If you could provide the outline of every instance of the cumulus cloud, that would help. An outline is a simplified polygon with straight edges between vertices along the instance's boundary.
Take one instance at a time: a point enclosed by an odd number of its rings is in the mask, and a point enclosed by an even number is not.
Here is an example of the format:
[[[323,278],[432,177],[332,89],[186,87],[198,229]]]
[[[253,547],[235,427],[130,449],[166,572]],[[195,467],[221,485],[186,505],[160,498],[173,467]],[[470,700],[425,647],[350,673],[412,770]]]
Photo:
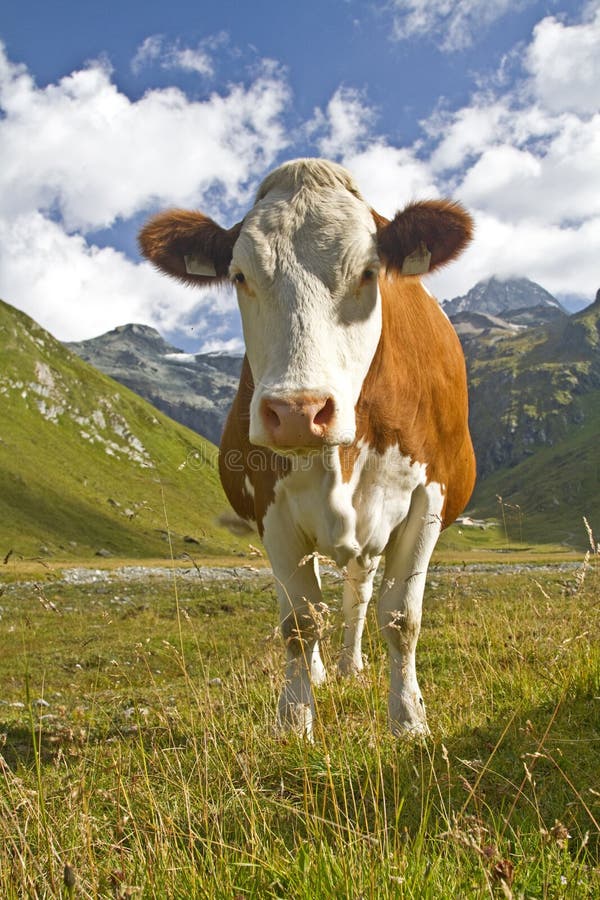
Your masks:
[[[475,42],[478,35],[485,31],[496,21],[507,14],[527,5],[532,0],[496,0],[492,3],[487,0],[392,0],[391,7],[393,19],[394,36],[399,40],[427,37],[435,40],[445,52],[455,52],[463,50]]]
[[[576,294],[591,298],[597,289],[600,222],[600,183],[597,176],[600,153],[600,80],[596,75],[600,50],[600,4],[593,4],[583,22],[569,26],[549,17],[537,24],[525,53],[521,77],[510,91],[477,91],[466,106],[452,111],[444,109],[422,124],[427,140],[401,150],[391,146],[382,138],[375,138],[369,147],[347,155],[343,160],[356,174],[365,197],[386,215],[409,198],[445,195],[459,199],[473,212],[477,224],[475,242],[458,263],[430,278],[430,287],[444,299],[467,291],[478,280],[493,274],[529,276],[557,294]],[[562,71],[566,82],[555,92],[551,58],[568,61],[568,67],[579,65],[578,50],[582,50],[581,67],[571,77],[569,68]]]
[[[243,354],[244,350],[244,343],[242,339],[238,337],[227,339],[223,339],[212,337],[203,343],[199,349],[199,353],[220,353],[238,356]]]
[[[88,231],[111,226],[118,217],[128,218],[151,204],[196,205],[211,186],[218,186],[226,203],[243,202],[247,195],[246,183],[267,166],[287,142],[280,117],[288,99],[288,89],[277,73],[269,68],[248,87],[233,85],[225,95],[214,94],[204,102],[192,102],[177,88],[150,91],[133,103],[112,83],[110,70],[97,62],[41,89],[21,66],[11,66],[5,58],[0,98],[6,115],[0,122],[0,133],[7,162],[0,170],[0,215],[15,215],[33,208],[58,212],[68,230]]]
[[[525,64],[532,78],[534,92],[539,101],[551,112],[573,112],[585,115],[596,113],[600,107],[600,3],[594,2],[588,6],[588,20],[578,25],[567,26],[553,17],[546,18],[535,26],[533,40],[526,53]]]
[[[460,186],[461,194],[466,202],[511,221],[537,220],[549,224],[578,223],[600,214],[600,184],[598,178],[598,161],[600,157],[600,113],[586,122],[572,115],[562,115],[559,120],[551,123],[551,132],[547,135],[542,148],[533,150],[519,144],[517,137],[483,149],[477,160],[467,171]],[[515,113],[515,125],[519,117]]]
[[[0,241],[1,297],[15,303],[60,339],[76,340],[97,335],[118,325],[137,321],[152,325],[164,333],[179,331],[182,323],[201,315],[204,307],[223,314],[232,312],[235,306],[232,294],[224,292],[205,294],[163,277],[147,263],[138,264],[111,247],[101,248],[88,244],[82,234],[67,234],[60,224],[37,212],[31,212],[9,220],[0,218]]]
[[[390,217],[394,215],[397,210],[413,200],[421,198],[433,198],[439,196],[439,188],[435,182],[429,165],[418,158],[411,148],[398,148],[391,146],[380,138],[364,151],[348,154],[343,158],[343,162],[355,176],[358,185],[366,200],[381,214]]]
[[[202,102],[192,102],[178,89],[153,90],[134,103],[117,89],[106,64],[96,62],[46,87],[38,87],[25,67],[11,63],[0,44],[0,140],[4,149],[0,174],[0,296],[30,313],[62,339],[84,338],[128,320],[142,320],[171,332],[198,304],[220,302],[161,278],[148,264],[136,263],[114,249],[94,247],[85,236],[157,206],[202,206],[213,215],[249,201],[257,179],[287,143],[281,116],[288,102],[288,87],[274,66],[266,66],[248,86],[234,85]]]

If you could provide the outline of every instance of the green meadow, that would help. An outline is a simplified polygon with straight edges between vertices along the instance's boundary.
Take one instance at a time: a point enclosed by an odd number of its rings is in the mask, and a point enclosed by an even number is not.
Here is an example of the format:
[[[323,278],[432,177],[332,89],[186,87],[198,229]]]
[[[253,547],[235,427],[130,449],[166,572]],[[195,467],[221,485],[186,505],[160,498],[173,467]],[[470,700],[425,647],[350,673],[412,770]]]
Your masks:
[[[0,897],[170,898],[593,898],[600,894],[600,572],[597,554],[559,565],[511,564],[509,554],[492,564],[451,566],[436,562],[430,569],[418,663],[432,734],[422,742],[393,740],[386,724],[387,659],[372,609],[365,644],[367,667],[358,680],[338,680],[334,671],[341,634],[339,573],[324,576],[323,644],[330,678],[318,692],[315,743],[278,733],[275,724],[276,697],[281,683],[282,657],[273,584],[267,574],[250,571],[212,582],[190,562],[187,573],[112,569],[70,575],[31,562],[26,579],[11,559],[6,564],[0,607]]]

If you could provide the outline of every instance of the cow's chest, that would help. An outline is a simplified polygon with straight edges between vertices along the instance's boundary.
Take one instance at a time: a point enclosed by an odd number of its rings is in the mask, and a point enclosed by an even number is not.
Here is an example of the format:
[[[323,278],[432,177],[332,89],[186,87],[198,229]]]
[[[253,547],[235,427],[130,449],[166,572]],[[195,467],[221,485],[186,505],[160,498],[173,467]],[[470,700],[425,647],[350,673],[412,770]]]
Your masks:
[[[315,549],[344,566],[351,558],[361,557],[366,560],[378,556],[384,551],[392,531],[406,518],[414,489],[426,482],[426,466],[401,455],[397,447],[391,447],[381,455],[363,444],[356,460],[349,480],[343,480],[337,447],[320,456],[298,458],[291,472],[277,483],[274,501],[267,511],[264,522],[266,539],[270,543],[292,537],[288,530],[309,549]]]

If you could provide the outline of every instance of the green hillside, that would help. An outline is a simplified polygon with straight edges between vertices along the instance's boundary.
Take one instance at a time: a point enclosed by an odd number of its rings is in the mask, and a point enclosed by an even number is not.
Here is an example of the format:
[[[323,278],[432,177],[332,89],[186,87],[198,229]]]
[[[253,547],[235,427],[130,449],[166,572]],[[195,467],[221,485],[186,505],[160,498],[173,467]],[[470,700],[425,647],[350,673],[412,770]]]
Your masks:
[[[0,560],[10,551],[25,556],[88,557],[103,550],[117,557],[164,557],[170,554],[166,530],[172,531],[175,553],[210,554],[230,553],[239,549],[238,542],[216,522],[228,505],[220,487],[214,446],[195,433],[167,418],[145,401],[85,363],[24,314],[0,301]]]
[[[480,344],[468,353],[472,433],[477,450],[479,479],[472,505],[477,515],[506,516],[513,540],[522,532],[526,540],[585,543],[586,535],[582,525],[582,515],[590,520],[596,531],[600,532],[600,333],[600,303],[596,302],[585,310],[563,321],[541,328],[529,329],[516,336]],[[496,496],[504,498],[504,511]]]

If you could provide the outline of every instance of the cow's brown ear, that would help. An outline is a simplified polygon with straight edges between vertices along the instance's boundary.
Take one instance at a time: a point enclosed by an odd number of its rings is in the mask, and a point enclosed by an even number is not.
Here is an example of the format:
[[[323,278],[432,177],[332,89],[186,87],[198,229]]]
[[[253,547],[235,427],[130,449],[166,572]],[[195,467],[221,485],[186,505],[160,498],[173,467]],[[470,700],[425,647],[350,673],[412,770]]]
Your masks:
[[[241,228],[241,222],[228,229],[224,229],[208,217],[199,212],[174,209],[158,214],[149,220],[139,233],[138,239],[141,253],[160,270],[189,284],[204,285],[215,285],[227,277],[233,249]]]
[[[420,275],[434,270],[450,262],[460,254],[472,239],[474,225],[472,217],[459,203],[446,200],[430,200],[411,204],[401,211],[390,221],[373,212],[378,231],[378,249],[383,262],[388,268],[405,275]]]

